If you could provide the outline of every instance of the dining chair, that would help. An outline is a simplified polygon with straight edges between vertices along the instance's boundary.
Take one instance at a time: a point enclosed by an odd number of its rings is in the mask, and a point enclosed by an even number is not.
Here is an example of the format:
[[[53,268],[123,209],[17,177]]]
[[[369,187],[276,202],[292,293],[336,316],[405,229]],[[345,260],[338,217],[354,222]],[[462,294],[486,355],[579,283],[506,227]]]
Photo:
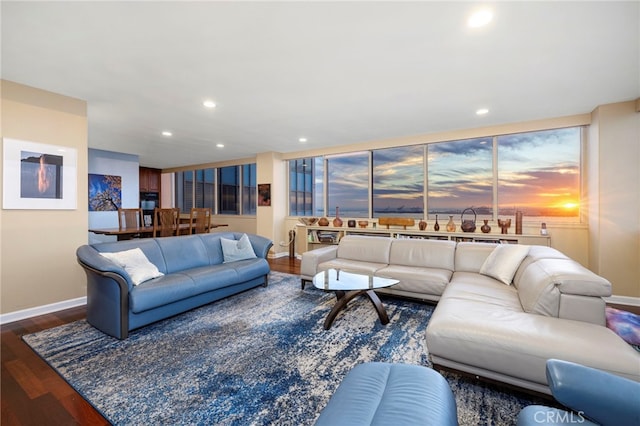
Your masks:
[[[154,213],[153,236],[155,237],[159,236],[162,237],[178,235],[179,212],[179,208],[155,208]]]
[[[143,226],[142,221],[143,216],[141,208],[118,208],[118,220],[120,229],[127,228],[137,228]]]
[[[209,208],[192,208],[190,214],[190,234],[204,233],[208,233],[210,229],[211,211]]]

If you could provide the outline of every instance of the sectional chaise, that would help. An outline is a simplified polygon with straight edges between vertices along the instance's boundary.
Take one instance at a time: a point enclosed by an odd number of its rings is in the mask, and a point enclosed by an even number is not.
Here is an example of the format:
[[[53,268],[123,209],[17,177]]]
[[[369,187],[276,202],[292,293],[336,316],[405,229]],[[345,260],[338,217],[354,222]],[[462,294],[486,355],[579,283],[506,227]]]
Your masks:
[[[605,325],[605,297],[611,295],[611,284],[555,249],[543,246],[507,245],[422,239],[397,239],[384,237],[346,236],[338,244],[306,252],[302,255],[301,276],[303,286],[318,272],[333,268],[397,279],[400,283],[377,292],[438,302],[425,334],[430,358],[435,365],[446,367],[543,393],[550,393],[546,376],[546,360],[553,358],[574,362],[640,381],[640,354]]]

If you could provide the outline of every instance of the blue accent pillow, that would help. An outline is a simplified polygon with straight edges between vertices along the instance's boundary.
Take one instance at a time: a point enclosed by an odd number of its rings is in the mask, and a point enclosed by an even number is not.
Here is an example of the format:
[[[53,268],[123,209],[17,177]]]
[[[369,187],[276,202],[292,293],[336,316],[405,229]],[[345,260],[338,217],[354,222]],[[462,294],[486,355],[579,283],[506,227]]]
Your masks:
[[[243,234],[239,240],[234,240],[223,238],[220,239],[222,247],[223,255],[224,259],[223,263],[228,263],[248,259],[257,258],[249,239],[247,235]]]

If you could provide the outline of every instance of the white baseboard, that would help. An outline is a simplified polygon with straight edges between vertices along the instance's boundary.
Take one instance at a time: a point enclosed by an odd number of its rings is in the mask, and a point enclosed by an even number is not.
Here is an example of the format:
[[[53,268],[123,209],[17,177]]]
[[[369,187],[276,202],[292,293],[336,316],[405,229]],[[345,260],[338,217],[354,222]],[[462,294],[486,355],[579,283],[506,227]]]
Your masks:
[[[640,307],[640,298],[636,297],[622,296],[612,295],[612,296],[604,298],[607,303],[633,306]]]
[[[35,307],[0,315],[0,324],[5,324],[33,317],[63,310],[79,306],[86,305],[87,301],[86,296],[79,298],[63,301],[41,306]]]

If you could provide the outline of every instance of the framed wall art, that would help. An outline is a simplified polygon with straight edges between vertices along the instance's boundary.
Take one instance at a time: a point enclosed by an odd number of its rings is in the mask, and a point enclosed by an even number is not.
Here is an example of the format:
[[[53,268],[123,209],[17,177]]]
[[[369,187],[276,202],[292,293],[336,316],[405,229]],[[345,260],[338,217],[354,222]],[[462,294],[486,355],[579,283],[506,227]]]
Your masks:
[[[270,184],[258,184],[258,206],[271,206],[271,203]]]
[[[77,208],[77,150],[73,148],[12,139],[3,138],[3,209],[63,209],[72,210]]]
[[[122,176],[94,174],[89,174],[88,183],[89,211],[117,211],[122,205]]]

